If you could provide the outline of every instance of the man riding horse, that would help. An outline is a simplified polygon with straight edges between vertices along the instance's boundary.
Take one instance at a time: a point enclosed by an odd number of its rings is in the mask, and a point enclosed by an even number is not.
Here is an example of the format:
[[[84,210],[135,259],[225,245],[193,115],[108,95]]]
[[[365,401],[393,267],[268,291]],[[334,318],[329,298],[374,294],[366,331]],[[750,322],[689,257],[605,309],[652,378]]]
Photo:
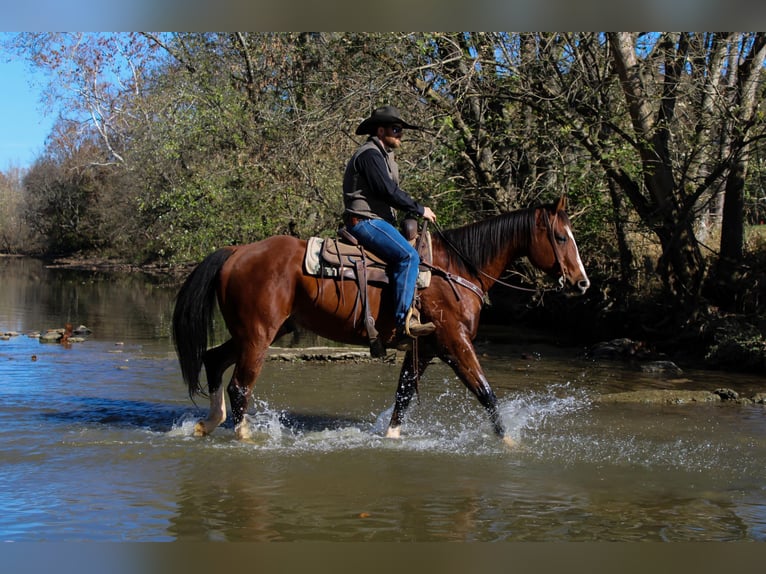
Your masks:
[[[395,292],[395,316],[397,328],[397,339],[427,335],[435,331],[434,323],[421,323],[412,310],[420,261],[417,251],[394,226],[396,209],[414,213],[434,223],[436,216],[431,209],[418,203],[399,187],[399,174],[393,151],[400,147],[403,129],[420,129],[404,121],[400,116],[398,109],[392,106],[383,106],[376,109],[356,128],[356,135],[369,135],[365,143],[356,150],[347,165],[343,180],[344,222],[348,230],[363,247],[373,252],[387,263]]]
[[[394,268],[398,307],[381,286],[368,290],[369,315],[378,318],[380,339],[388,349],[397,343],[396,336],[427,336],[417,345],[410,345],[403,359],[386,437],[399,438],[406,411],[417,391],[418,381],[432,360],[437,357],[450,367],[486,410],[494,432],[509,445],[515,443],[501,417],[498,400],[482,368],[473,344],[487,293],[513,261],[525,256],[533,266],[558,278],[560,284],[584,293],[590,286],[566,211],[566,196],[553,203],[516,210],[450,230],[441,230],[431,238],[431,282],[418,296],[422,313],[432,324],[408,319],[420,258],[392,224],[395,209],[405,209],[433,222],[435,214],[412,199],[398,187],[398,171],[391,152],[400,145],[401,130],[415,128],[402,120],[397,109],[387,106],[375,110],[357,129],[357,133],[370,136],[350,160],[344,182],[345,214],[351,233],[383,259],[388,258]],[[323,337],[348,344],[362,344],[369,341],[368,323],[359,319],[359,285],[340,276],[315,276],[304,271],[308,240],[278,234],[249,244],[224,246],[209,254],[190,274],[178,292],[172,320],[172,331],[182,375],[191,396],[206,392],[210,402],[208,417],[195,423],[195,436],[212,433],[228,417],[223,390],[227,391],[237,437],[247,439],[252,431],[245,415],[271,343],[297,325]],[[230,337],[218,346],[208,347],[218,307]],[[224,389],[223,376],[234,365],[229,384]],[[204,366],[207,391],[199,377]]]

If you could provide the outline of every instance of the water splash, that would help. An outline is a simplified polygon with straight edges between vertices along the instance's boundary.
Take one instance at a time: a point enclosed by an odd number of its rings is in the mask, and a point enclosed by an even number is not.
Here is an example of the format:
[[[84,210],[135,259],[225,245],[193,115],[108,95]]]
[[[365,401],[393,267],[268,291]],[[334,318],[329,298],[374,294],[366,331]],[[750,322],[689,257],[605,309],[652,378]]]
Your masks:
[[[179,418],[175,420],[171,428],[167,433],[167,436],[172,437],[192,437],[194,434],[194,428],[200,417],[199,413],[185,413]]]
[[[256,401],[245,420],[253,437],[246,446],[266,450],[329,452],[356,449],[378,449],[470,455],[496,454],[508,451],[495,435],[484,409],[461,389],[448,385],[414,402],[402,427],[402,439],[386,439],[385,435],[393,408],[389,407],[380,412],[357,418],[306,415],[275,409],[263,400]],[[529,392],[505,398],[499,402],[500,417],[513,438],[523,443],[528,435],[533,435],[549,423],[587,408],[591,404],[583,393],[566,385],[554,385],[541,392]],[[188,413],[174,423],[170,436],[191,437],[200,413]],[[215,436],[234,435],[230,425],[215,431]],[[232,446],[238,445],[238,441],[231,440]]]
[[[499,411],[501,419],[509,435],[515,440],[523,442],[564,418],[585,411],[591,407],[592,403],[585,390],[577,389],[568,383],[551,385],[542,391],[526,392],[499,401]]]

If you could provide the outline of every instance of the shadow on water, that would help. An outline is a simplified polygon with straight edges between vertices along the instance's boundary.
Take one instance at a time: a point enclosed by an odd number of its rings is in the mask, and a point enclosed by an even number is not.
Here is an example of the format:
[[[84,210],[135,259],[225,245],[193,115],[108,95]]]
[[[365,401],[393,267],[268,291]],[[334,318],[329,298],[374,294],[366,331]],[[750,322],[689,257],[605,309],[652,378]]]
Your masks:
[[[100,397],[74,397],[68,402],[73,403],[72,408],[40,413],[41,418],[58,424],[73,425],[85,424],[90,425],[102,425],[115,428],[137,428],[159,433],[166,433],[178,427],[181,422],[203,418],[207,413],[207,408],[190,408],[150,402],[121,399],[111,399]],[[276,415],[280,425],[285,431],[296,434],[301,434],[325,431],[336,431],[349,428],[370,430],[370,422],[358,417],[342,416],[335,413],[300,412],[281,409]],[[232,429],[233,425],[230,418],[221,425],[221,429]]]
[[[68,402],[73,403],[71,408],[41,414],[42,419],[65,425],[93,424],[124,428],[136,427],[156,432],[168,432],[172,429],[175,422],[189,415],[189,408],[179,407],[149,402],[121,399],[111,399],[100,397],[74,397]],[[198,415],[202,415],[203,411],[199,410]]]

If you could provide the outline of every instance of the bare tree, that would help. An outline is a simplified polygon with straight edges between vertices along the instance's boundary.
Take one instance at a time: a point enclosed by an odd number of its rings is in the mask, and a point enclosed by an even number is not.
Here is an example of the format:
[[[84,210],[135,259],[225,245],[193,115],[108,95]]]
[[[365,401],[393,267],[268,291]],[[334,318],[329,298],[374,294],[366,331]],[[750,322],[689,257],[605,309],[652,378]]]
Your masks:
[[[743,258],[744,230],[745,184],[754,147],[753,142],[764,135],[764,127],[757,117],[762,99],[760,96],[764,78],[764,62],[766,58],[766,34],[759,33],[751,35],[734,34],[730,44],[729,74],[730,80],[729,101],[729,113],[725,115],[725,140],[728,145],[725,151],[730,160],[731,165],[726,178],[721,235],[720,259],[724,266],[741,263]]]
[[[645,57],[641,57],[638,33],[609,33],[609,41],[631,118],[633,144],[641,159],[642,180],[623,178],[623,188],[643,220],[649,223],[661,241],[663,249],[660,271],[671,292],[681,301],[694,304],[699,296],[705,269],[695,234],[694,226],[701,199],[712,195],[722,180],[727,181],[721,255],[741,258],[743,214],[742,196],[751,134],[756,127],[755,116],[757,87],[762,77],[766,38],[763,33],[706,35],[688,33],[662,34],[652,39]]]
[[[22,183],[23,169],[16,167],[11,167],[5,172],[0,172],[0,252],[11,253],[34,251],[33,246],[29,243],[33,240],[24,219],[24,191]]]

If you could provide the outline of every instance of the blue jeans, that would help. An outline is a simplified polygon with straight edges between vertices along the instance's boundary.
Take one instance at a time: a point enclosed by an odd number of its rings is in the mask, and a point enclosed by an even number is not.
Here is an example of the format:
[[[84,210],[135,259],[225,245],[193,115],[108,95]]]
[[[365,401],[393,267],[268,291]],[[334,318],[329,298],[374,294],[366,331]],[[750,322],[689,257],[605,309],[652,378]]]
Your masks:
[[[375,219],[361,221],[348,229],[364,248],[373,252],[387,263],[390,276],[395,288],[395,317],[397,326],[403,326],[408,312],[414,299],[420,260],[417,252],[394,226],[383,220]]]

